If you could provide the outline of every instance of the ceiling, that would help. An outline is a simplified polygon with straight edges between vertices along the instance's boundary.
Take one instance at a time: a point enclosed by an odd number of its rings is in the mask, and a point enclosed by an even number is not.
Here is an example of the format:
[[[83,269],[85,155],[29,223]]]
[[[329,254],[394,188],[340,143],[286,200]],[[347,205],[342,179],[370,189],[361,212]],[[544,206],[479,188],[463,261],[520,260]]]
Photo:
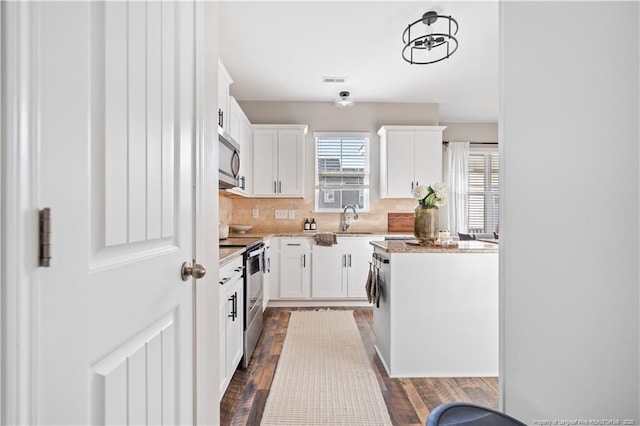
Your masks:
[[[358,102],[426,102],[439,104],[440,122],[498,122],[498,1],[401,2],[397,1],[302,1],[270,2],[225,1],[220,3],[220,56],[234,81],[230,91],[238,100],[319,101],[334,102],[340,90],[349,90],[353,101]],[[459,22],[459,50],[449,59],[430,65],[411,65],[402,59],[402,33],[408,24],[420,18],[422,14],[431,10],[454,17]],[[347,76],[346,83],[322,83],[322,76]]]

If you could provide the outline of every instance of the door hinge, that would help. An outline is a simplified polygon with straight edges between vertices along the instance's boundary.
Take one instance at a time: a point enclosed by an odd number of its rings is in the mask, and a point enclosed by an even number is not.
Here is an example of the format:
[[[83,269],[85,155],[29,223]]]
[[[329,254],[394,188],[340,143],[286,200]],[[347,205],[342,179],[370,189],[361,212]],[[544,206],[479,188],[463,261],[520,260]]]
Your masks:
[[[50,208],[44,208],[39,211],[39,265],[42,267],[50,267],[51,253],[51,213]]]

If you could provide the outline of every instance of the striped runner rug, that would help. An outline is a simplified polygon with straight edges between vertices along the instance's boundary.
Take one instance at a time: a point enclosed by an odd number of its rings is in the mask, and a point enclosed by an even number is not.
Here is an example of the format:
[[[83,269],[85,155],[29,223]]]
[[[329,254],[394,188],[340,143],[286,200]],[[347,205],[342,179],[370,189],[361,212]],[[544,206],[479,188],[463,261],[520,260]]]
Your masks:
[[[263,414],[261,425],[392,425],[391,421],[373,369],[367,355],[353,315],[353,310],[326,310],[322,311],[292,311],[282,350]]]

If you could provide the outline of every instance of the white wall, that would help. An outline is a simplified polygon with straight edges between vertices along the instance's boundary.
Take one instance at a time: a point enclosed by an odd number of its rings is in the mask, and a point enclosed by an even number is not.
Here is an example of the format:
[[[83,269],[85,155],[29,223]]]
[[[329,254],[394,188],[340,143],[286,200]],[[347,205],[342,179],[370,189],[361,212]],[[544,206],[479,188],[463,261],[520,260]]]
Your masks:
[[[501,383],[504,410],[530,425],[536,420],[631,419],[640,423],[639,360],[639,153],[639,2],[502,2],[501,7],[501,157],[502,167],[500,272],[502,332]]]
[[[440,125],[447,126],[443,133],[443,141],[495,142],[498,142],[498,123],[471,123],[449,122],[441,122]]]

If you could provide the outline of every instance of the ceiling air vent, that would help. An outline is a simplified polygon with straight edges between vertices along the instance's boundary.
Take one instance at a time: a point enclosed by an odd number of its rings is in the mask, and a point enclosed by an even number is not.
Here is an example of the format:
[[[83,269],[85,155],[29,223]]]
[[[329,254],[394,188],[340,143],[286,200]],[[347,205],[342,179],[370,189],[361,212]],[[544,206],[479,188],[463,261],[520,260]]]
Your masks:
[[[347,79],[347,77],[331,77],[326,76],[322,77],[322,82],[325,83],[345,83]]]

